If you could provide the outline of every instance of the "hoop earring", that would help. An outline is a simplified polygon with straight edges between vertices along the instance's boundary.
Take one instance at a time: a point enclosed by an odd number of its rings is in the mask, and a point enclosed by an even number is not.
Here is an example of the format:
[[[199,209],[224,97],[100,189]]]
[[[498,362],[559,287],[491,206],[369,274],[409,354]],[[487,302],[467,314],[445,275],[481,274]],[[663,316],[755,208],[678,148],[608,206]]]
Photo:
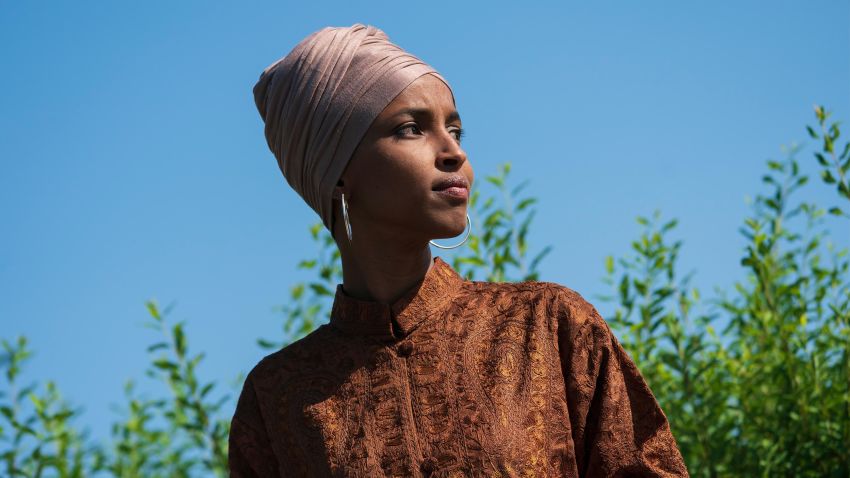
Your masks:
[[[468,212],[466,216],[467,220],[469,226],[466,234],[463,240],[459,243],[453,246],[443,246],[435,243],[433,240],[428,242],[436,247],[443,249],[452,249],[460,246],[465,243],[469,236],[471,232],[471,221]]]
[[[350,243],[352,240],[352,230],[348,214],[348,207],[345,198],[344,193],[342,193],[341,196],[342,210],[348,238]]]

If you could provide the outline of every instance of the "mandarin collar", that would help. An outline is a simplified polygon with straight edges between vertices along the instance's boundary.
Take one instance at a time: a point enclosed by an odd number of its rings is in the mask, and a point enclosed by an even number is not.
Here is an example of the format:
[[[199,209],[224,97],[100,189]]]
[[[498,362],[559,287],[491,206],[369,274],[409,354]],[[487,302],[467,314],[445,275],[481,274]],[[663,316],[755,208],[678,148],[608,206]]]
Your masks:
[[[391,304],[355,298],[344,292],[342,284],[337,285],[329,323],[344,333],[375,336],[387,340],[397,340],[407,335],[425,319],[443,311],[459,289],[464,280],[454,269],[439,256],[434,256],[433,265],[421,280],[415,284]]]

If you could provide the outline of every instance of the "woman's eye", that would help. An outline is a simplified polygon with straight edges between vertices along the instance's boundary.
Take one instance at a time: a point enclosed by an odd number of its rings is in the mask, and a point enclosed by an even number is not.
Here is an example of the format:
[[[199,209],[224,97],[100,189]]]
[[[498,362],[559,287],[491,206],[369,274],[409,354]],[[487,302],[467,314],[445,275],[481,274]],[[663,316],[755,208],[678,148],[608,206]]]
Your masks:
[[[418,125],[414,124],[410,124],[403,127],[396,131],[399,136],[405,136],[404,132],[408,131],[409,130],[414,133],[416,133],[420,132]]]
[[[401,137],[406,136],[410,134],[421,134],[422,132],[417,124],[408,124],[396,130],[396,135]],[[466,131],[462,128],[458,127],[450,131],[454,134],[457,141],[460,142]]]
[[[453,131],[456,133],[456,138],[458,142],[460,142],[465,133],[465,130],[462,128],[458,128]]]

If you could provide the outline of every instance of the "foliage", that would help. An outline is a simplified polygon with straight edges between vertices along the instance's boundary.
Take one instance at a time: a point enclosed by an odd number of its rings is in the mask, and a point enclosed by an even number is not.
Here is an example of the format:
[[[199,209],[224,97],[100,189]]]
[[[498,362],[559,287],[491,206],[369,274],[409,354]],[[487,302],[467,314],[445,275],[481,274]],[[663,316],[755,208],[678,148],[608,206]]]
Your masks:
[[[169,326],[165,319],[171,307],[161,312],[156,303],[150,300],[146,305],[152,321],[146,324],[165,337],[147,348],[153,359],[146,375],[167,384],[170,394],[168,398],[150,399],[135,396],[133,380],[128,381],[124,389],[128,404],[127,417],[112,424],[112,442],[109,448],[90,442],[86,433],[78,433],[72,422],[79,413],[62,401],[53,383],[48,381],[44,395],[36,394],[34,384],[16,392],[16,380],[23,364],[31,355],[25,337],[19,337],[15,345],[2,341],[5,352],[3,363],[10,392],[8,400],[4,392],[0,408],[10,428],[0,427],[0,440],[3,444],[4,477],[68,477],[101,476],[153,478],[204,476],[227,476],[227,441],[230,419],[223,407],[231,396],[225,395],[214,401],[209,397],[215,386],[214,382],[203,384],[198,381],[195,369],[205,356],[203,352],[190,357],[187,338],[181,321]],[[34,409],[25,414],[23,399],[29,397]]]
[[[53,381],[46,381],[44,392],[38,393],[36,384],[30,384],[18,390],[17,381],[23,363],[31,356],[26,337],[21,336],[13,345],[3,339],[3,365],[8,388],[0,396],[3,401],[0,405],[0,411],[9,426],[0,426],[0,442],[8,443],[2,447],[2,456],[6,477],[34,477],[49,476],[76,477],[87,476],[86,471],[97,464],[88,460],[90,449],[86,443],[87,437],[69,424],[70,418],[80,413],[72,408],[61,396]],[[31,406],[25,408],[28,401]]]
[[[688,288],[688,277],[677,281],[675,264],[681,241],[670,244],[664,236],[678,224],[674,219],[658,227],[658,210],[651,221],[639,216],[638,221],[645,229],[639,240],[632,242],[633,257],[607,260],[607,282],[618,294],[601,299],[619,303],[610,320],[665,411],[693,476],[742,476],[847,477],[850,473],[850,286],[848,249],[836,250],[823,221],[828,211],[813,203],[795,202],[795,193],[808,182],[795,157],[800,147],[793,147],[784,161],[767,161],[768,173],[761,178],[771,193],[755,197],[753,213],[739,230],[748,242],[741,263],[747,273],[747,284],[734,283],[734,294],[707,301],[718,311],[691,317],[700,297],[698,290]],[[835,185],[841,205],[828,208],[829,214],[845,220],[848,195],[847,173],[850,168],[850,142],[839,156],[834,151],[840,132],[838,123],[824,125],[829,115],[822,107],[815,107],[821,133],[808,126],[810,136],[822,140],[822,151],[815,152],[824,184]],[[802,234],[790,228],[797,216],[805,220]],[[719,336],[715,329],[726,324]]]
[[[808,182],[795,158],[800,148],[792,148],[783,161],[769,160],[762,181],[769,193],[757,195],[740,231],[747,243],[740,262],[747,279],[708,301],[690,283],[694,272],[681,276],[676,266],[683,242],[668,240],[679,220],[662,221],[660,211],[636,218],[643,230],[626,256],[606,258],[604,279],[614,293],[600,298],[615,305],[612,314],[603,314],[638,367],[667,415],[692,476],[796,476],[850,476],[850,263],[847,248],[840,249],[830,239],[825,219],[850,220],[850,142],[840,146],[839,122],[827,124],[830,114],[817,106],[817,127],[807,126],[808,134],[821,145],[814,155],[822,183],[837,192],[837,202],[826,207],[796,199]],[[62,399],[53,381],[19,388],[20,369],[31,356],[25,336],[13,343],[3,340],[2,367],[7,385],[0,393],[0,473],[10,477],[81,476],[160,477],[227,476],[227,439],[233,394],[212,398],[215,382],[201,383],[196,371],[205,353],[190,354],[184,322],[168,323],[169,307],[161,311],[155,302],[148,301],[149,326],[163,336],[148,348],[152,362],[145,374],[163,384],[168,394],[152,399],[136,395],[134,380],[125,383],[126,409],[112,425],[109,445],[95,444],[73,424],[80,413]],[[453,252],[452,264],[466,279],[496,281],[538,280],[538,263],[552,250],[549,245],[530,257],[528,235],[537,199],[520,195],[527,182],[509,188],[510,162],[484,181],[497,191],[484,200],[476,188],[470,197],[471,232],[467,244]],[[292,287],[287,304],[281,307],[283,327],[279,338],[256,340],[261,349],[276,350],[308,334],[328,318],[336,285],[343,279],[339,252],[329,232],[318,222],[309,231],[318,247],[315,257],[300,261],[296,267],[313,277]],[[243,381],[241,374],[232,385],[235,392]]]
[[[692,273],[678,280],[676,276],[676,263],[682,242],[667,243],[665,235],[679,224],[675,218],[659,226],[660,212],[655,210],[652,219],[639,216],[637,220],[644,230],[639,239],[632,242],[633,258],[606,258],[606,276],[603,280],[614,287],[616,296],[601,296],[602,301],[617,302],[618,306],[613,314],[604,314],[621,343],[635,362],[667,415],[685,461],[690,467],[692,476],[699,476],[709,467],[714,468],[707,476],[727,476],[733,468],[729,468],[733,424],[727,412],[729,374],[725,371],[724,349],[712,324],[717,318],[716,314],[695,314],[700,298],[698,289],[688,287]],[[617,263],[622,272],[616,276]]]
[[[531,207],[537,202],[537,198],[520,196],[520,192],[528,185],[529,181],[524,181],[512,188],[508,188],[508,178],[511,168],[511,163],[503,163],[496,174],[486,176],[485,180],[497,188],[498,194],[482,200],[480,192],[477,188],[470,195],[469,206],[472,228],[468,240],[468,254],[457,254],[452,263],[453,267],[468,280],[476,280],[478,273],[484,274],[483,280],[490,281],[521,280],[536,280],[540,276],[537,267],[540,262],[551,250],[551,245],[545,247],[529,260],[528,255],[528,234],[530,225],[535,215],[535,210]]]

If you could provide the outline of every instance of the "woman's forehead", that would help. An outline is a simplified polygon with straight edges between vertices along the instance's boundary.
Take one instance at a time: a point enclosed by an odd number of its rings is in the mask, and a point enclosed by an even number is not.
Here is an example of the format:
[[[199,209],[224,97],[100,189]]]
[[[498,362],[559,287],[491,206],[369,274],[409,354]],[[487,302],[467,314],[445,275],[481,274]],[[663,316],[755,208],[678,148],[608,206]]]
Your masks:
[[[451,116],[455,119],[460,119],[456,111],[452,93],[446,84],[432,75],[426,74],[414,81],[397,96],[381,114],[387,119],[397,116],[407,114],[414,116],[438,114],[442,109],[442,114]]]

